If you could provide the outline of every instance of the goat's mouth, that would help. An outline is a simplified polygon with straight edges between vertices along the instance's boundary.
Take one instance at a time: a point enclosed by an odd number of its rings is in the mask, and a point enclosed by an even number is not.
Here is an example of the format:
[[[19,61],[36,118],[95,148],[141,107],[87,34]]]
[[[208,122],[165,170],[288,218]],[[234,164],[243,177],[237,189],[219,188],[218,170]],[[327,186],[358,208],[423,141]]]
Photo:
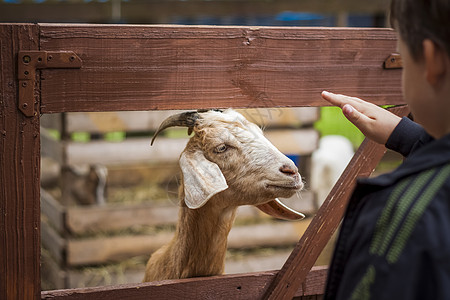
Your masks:
[[[289,181],[269,182],[265,184],[265,186],[267,189],[284,190],[296,190],[294,191],[300,190],[304,187],[303,183],[301,180],[297,180],[295,181]]]

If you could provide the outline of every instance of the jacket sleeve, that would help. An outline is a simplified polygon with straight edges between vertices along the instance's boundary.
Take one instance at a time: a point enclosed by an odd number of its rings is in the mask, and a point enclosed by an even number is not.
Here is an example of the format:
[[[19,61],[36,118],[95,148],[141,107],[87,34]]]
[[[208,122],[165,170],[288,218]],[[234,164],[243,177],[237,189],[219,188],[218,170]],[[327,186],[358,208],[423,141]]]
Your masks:
[[[390,136],[388,140],[385,145],[387,148],[397,152],[401,154],[406,157],[411,153],[415,151],[425,144],[426,144],[433,140],[433,137],[426,132],[423,127],[406,117],[403,117]]]

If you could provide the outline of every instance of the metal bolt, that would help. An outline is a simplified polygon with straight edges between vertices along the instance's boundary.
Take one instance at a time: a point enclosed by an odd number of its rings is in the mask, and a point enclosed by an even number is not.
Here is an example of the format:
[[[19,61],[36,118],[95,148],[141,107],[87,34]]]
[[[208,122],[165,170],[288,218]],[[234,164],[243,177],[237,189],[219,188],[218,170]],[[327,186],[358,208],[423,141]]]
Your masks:
[[[394,58],[395,57],[391,58],[391,62],[393,63],[397,60]]]
[[[23,82],[22,85],[22,87],[27,87],[27,82]]]
[[[47,58],[48,61],[52,60],[53,58],[52,54],[51,56],[50,54]]]
[[[25,76],[26,75],[29,75],[29,71],[24,71]]]
[[[73,62],[75,59],[75,57],[74,56],[70,56],[69,60],[71,61],[69,62]]]
[[[27,64],[31,62],[31,57],[28,55],[23,56],[23,59],[22,59],[25,64]]]
[[[28,104],[26,103],[25,102],[22,106],[24,109],[27,108]]]

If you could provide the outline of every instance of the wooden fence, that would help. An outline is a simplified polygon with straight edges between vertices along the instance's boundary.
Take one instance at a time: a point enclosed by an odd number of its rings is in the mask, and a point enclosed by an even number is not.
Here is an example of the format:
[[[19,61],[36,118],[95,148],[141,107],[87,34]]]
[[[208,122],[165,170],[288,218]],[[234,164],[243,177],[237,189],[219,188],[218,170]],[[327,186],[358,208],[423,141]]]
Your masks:
[[[153,146],[149,147],[150,138],[165,118],[180,111],[86,112],[42,115],[41,120],[41,237],[42,244],[41,273],[42,289],[60,289],[135,282],[141,282],[147,256],[171,240],[178,216],[177,192],[180,173],[178,159],[187,142],[185,128],[180,137],[180,129],[166,131],[167,137],[161,136]],[[311,218],[298,222],[278,222],[259,212],[254,206],[238,207],[237,219],[228,239],[229,252],[225,272],[230,273],[270,270],[280,268],[307,225]],[[264,128],[265,135],[279,150],[298,162],[302,176],[308,183],[310,176],[311,155],[318,145],[319,134],[312,124],[319,119],[319,109],[315,107],[299,108],[266,108],[239,110],[248,119]],[[304,190],[288,199],[280,199],[288,206],[310,216],[318,210],[313,192],[307,184]],[[107,172],[107,189],[102,185],[101,191],[106,196],[98,195],[98,177],[95,172],[95,167]],[[119,131],[120,138],[113,141],[104,139],[107,135]],[[81,132],[86,138],[82,141],[72,140]],[[327,264],[324,254],[318,264]],[[268,247],[272,255],[267,255]]]
[[[320,92],[325,89],[362,97],[377,104],[402,105],[400,72],[395,65],[399,58],[392,55],[396,47],[396,35],[389,29],[275,28],[169,26],[135,26],[28,24],[1,24],[0,29],[1,44],[0,143],[0,225],[0,299],[151,299],[211,298],[216,299],[284,299],[320,295],[323,291],[327,269],[311,267],[339,223],[356,177],[370,174],[385,151],[384,147],[365,141],[322,206],[292,253],[280,271],[201,278],[94,288],[40,292],[40,114],[63,112],[115,111],[217,108],[322,106],[327,104],[320,98]],[[400,106],[394,110],[401,115],[406,114],[407,108]]]

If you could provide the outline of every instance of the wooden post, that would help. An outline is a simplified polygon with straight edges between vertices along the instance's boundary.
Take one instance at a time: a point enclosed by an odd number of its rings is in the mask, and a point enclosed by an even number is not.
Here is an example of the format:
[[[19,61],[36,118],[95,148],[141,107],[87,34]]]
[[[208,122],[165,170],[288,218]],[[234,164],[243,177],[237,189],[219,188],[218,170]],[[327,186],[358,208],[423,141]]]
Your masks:
[[[25,24],[17,25],[5,24],[0,26],[0,69],[2,73],[0,77],[0,182],[1,189],[0,196],[0,299],[40,299],[40,205],[39,201],[40,161],[39,108],[38,101],[34,100],[36,115],[27,118],[18,108],[18,92],[19,88],[17,77],[17,53],[21,50],[38,50],[38,25]]]

